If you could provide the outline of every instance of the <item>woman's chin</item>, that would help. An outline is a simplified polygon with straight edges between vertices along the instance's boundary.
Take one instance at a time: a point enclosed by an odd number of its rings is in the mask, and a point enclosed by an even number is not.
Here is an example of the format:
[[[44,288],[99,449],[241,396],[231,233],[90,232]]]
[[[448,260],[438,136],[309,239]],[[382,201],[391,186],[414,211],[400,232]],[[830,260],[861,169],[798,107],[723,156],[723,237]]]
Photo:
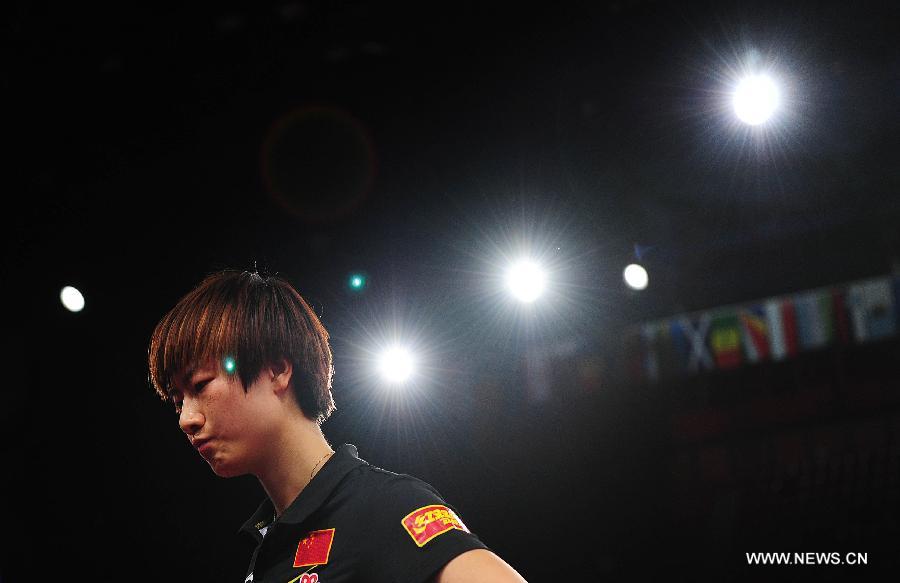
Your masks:
[[[222,460],[217,458],[213,458],[207,462],[210,467],[217,476],[225,478],[240,476],[246,473],[239,468]]]

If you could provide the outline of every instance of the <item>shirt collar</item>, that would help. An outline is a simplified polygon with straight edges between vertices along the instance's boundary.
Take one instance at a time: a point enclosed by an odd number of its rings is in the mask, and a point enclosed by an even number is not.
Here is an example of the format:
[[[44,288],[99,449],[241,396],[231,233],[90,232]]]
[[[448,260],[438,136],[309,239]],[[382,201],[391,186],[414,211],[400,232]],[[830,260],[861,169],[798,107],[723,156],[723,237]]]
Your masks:
[[[356,446],[351,444],[343,444],[325,463],[311,481],[300,493],[279,518],[279,522],[294,524],[302,522],[318,509],[346,475],[355,468],[368,463],[359,458]],[[258,535],[259,529],[271,523],[274,511],[274,506],[268,496],[249,519],[241,526],[240,531]]]

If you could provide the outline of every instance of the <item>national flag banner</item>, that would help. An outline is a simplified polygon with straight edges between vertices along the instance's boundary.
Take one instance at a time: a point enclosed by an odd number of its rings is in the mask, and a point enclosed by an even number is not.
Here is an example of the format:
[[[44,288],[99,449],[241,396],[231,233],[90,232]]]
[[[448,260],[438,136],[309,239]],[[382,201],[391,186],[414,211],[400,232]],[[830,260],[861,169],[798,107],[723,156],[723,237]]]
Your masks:
[[[677,360],[678,371],[684,374],[688,369],[688,364],[691,354],[691,340],[680,319],[675,317],[669,322],[670,328],[672,350]]]
[[[707,340],[711,319],[709,313],[702,313],[695,320],[686,315],[678,317],[678,324],[680,329],[690,346],[686,370],[692,373],[702,370],[712,370],[714,366],[713,360],[707,344]]]
[[[765,303],[766,318],[769,329],[769,336],[772,356],[774,360],[779,361],[796,355],[798,346],[795,312],[793,301],[789,298],[771,299]]]
[[[768,359],[770,355],[769,328],[767,322],[765,309],[762,305],[746,306],[739,311],[739,315],[742,337],[742,346],[744,350],[744,356],[747,362],[753,363]]]
[[[900,273],[890,276],[830,287],[798,292],[789,296],[776,297],[736,307],[675,316],[666,320],[647,323],[632,329],[640,339],[640,366],[645,380],[655,381],[687,372],[694,373],[705,370],[734,368],[743,363],[755,363],[767,360],[781,361],[796,356],[799,350],[816,350],[838,343],[846,345],[852,342],[867,342],[900,335]]]
[[[834,334],[834,321],[832,299],[830,293],[821,290],[817,290],[796,295],[794,299],[799,347],[805,350],[811,350],[821,348],[827,345],[832,341]]]
[[[782,326],[784,337],[784,341],[787,355],[793,357],[798,353],[798,348],[799,344],[796,321],[796,308],[791,298],[784,298],[781,305]]]
[[[721,369],[735,368],[741,364],[741,331],[737,312],[717,314],[712,320],[709,337],[709,342],[717,367]]]
[[[833,317],[834,323],[834,333],[836,341],[844,345],[849,344],[852,336],[850,316],[847,305],[847,290],[844,288],[833,288],[831,292]]]
[[[894,304],[894,293],[891,278],[880,278],[856,284],[850,286],[848,294],[848,306],[850,311],[854,338],[858,342],[867,342],[889,337],[897,333],[896,308]]]
[[[816,298],[816,305],[821,336],[820,341],[822,346],[834,343],[837,337],[835,314],[835,307],[831,289],[819,289],[815,294]]]

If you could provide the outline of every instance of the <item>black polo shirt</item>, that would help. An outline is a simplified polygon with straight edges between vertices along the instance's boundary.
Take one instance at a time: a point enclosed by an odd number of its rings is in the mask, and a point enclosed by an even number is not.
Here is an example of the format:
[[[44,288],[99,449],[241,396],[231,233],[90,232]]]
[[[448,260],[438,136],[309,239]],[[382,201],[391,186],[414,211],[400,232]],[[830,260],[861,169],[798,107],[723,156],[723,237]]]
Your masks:
[[[409,583],[427,581],[456,556],[470,550],[488,548],[464,524],[455,511],[429,484],[411,476],[398,474],[375,467],[360,459],[355,446],[347,444],[339,448],[279,518],[273,522],[273,503],[267,498],[240,530],[253,536],[257,543],[245,580],[257,583],[334,583],[351,581]]]

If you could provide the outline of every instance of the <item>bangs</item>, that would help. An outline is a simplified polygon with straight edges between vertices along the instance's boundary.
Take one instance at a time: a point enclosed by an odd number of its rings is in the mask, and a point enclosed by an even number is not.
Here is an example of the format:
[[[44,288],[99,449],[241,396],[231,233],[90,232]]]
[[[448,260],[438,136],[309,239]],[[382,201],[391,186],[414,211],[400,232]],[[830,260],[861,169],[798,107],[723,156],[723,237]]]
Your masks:
[[[169,399],[168,393],[173,388],[175,376],[214,360],[221,369],[221,359],[226,355],[236,355],[238,351],[237,331],[242,328],[241,323],[233,321],[237,314],[232,306],[222,294],[210,293],[201,285],[193,292],[184,297],[158,324],[152,336],[149,351],[150,380],[155,390],[164,401]]]

